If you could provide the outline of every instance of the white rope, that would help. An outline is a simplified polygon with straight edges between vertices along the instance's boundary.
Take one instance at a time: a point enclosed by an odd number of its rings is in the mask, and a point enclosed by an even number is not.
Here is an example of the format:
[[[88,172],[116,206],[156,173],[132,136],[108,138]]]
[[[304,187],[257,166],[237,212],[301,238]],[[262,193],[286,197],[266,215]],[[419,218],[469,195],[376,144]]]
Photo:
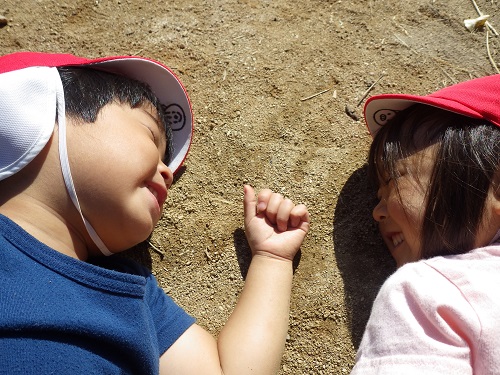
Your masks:
[[[102,253],[107,256],[112,255],[112,254],[100,238],[92,226],[85,218],[83,215],[78,199],[74,186],[69,163],[67,151],[67,146],[65,112],[65,107],[64,92],[62,83],[56,68],[54,68],[55,72],[57,75],[56,83],[57,101],[57,118],[58,122],[59,148],[59,153],[62,172],[65,184],[68,192],[73,203],[79,212],[89,235]]]

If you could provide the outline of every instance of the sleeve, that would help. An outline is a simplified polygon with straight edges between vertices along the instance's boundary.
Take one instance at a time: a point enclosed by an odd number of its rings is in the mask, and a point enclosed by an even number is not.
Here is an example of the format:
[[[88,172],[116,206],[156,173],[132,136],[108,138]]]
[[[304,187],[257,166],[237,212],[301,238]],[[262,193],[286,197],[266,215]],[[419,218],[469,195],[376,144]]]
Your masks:
[[[160,356],[193,324],[195,323],[195,319],[189,315],[180,307],[160,288],[154,276],[150,274],[147,280],[147,287],[148,301],[154,326],[156,331]]]
[[[477,314],[459,289],[442,274],[423,262],[418,262],[403,266],[384,283],[376,299],[356,357],[356,362],[351,375],[371,374],[472,374],[471,362],[474,343],[477,343],[481,328]]]

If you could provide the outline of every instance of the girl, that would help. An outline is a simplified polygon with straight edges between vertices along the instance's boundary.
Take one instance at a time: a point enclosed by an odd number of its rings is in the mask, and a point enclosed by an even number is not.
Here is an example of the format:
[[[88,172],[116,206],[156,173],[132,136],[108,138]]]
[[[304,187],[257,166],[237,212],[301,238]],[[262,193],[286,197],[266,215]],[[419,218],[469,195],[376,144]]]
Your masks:
[[[368,158],[370,175],[377,185],[379,202],[372,212],[383,238],[399,269],[383,284],[375,302],[357,356],[353,374],[500,374],[500,356],[496,353],[500,342],[500,300],[497,288],[500,283],[500,246],[498,242],[500,221],[500,74],[460,83],[424,97],[407,95],[382,95],[370,98],[365,107],[365,119],[374,138]]]

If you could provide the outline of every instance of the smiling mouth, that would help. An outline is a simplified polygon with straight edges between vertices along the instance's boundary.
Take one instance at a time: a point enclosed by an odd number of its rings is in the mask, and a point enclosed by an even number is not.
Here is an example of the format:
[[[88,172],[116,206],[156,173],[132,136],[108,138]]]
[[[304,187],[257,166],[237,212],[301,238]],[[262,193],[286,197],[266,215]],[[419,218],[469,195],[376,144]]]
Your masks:
[[[391,240],[394,246],[395,247],[402,243],[404,241],[404,237],[402,233],[395,234],[397,235],[392,236]]]
[[[160,208],[161,208],[166,199],[166,194],[167,196],[166,189],[165,191],[158,187],[157,187],[150,185],[146,187],[148,188],[148,189],[155,198],[157,201]]]
[[[148,190],[154,195],[157,200],[158,200],[158,192],[150,186],[148,186]]]

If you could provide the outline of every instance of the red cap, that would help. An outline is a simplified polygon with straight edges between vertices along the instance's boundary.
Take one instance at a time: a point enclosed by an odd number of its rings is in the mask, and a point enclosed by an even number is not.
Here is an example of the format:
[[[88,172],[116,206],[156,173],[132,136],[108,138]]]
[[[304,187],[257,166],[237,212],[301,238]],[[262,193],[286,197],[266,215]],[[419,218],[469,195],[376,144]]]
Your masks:
[[[127,76],[149,85],[154,93],[167,108],[167,117],[172,127],[174,150],[172,160],[169,166],[173,172],[177,171],[184,161],[190,148],[193,130],[193,119],[190,101],[186,91],[181,82],[169,68],[159,62],[146,58],[130,56],[117,56],[89,59],[68,54],[55,54],[35,52],[20,52],[0,57],[0,74],[33,67],[88,66],[97,69]]]
[[[496,74],[467,81],[444,88],[429,95],[425,96],[398,94],[391,94],[377,95],[368,99],[364,108],[364,115],[367,126],[372,136],[398,112],[414,104],[419,103],[428,105],[473,118],[486,120],[500,127],[500,74]]]
[[[119,74],[138,80],[149,85],[162,104],[166,106],[166,116],[172,128],[174,151],[170,167],[174,173],[184,161],[190,147],[193,128],[191,105],[185,89],[172,71],[160,63],[145,58],[120,56],[95,59],[88,59],[66,54],[52,54],[32,52],[22,52],[0,57],[0,181],[16,173],[34,159],[45,146],[53,133],[56,118],[58,119],[59,145],[59,154],[64,181],[71,199],[78,210],[90,236],[102,253],[106,255],[112,254],[82,212],[73,182],[67,153],[66,136],[65,106],[63,85],[59,74],[55,68],[66,66],[84,66]]]

